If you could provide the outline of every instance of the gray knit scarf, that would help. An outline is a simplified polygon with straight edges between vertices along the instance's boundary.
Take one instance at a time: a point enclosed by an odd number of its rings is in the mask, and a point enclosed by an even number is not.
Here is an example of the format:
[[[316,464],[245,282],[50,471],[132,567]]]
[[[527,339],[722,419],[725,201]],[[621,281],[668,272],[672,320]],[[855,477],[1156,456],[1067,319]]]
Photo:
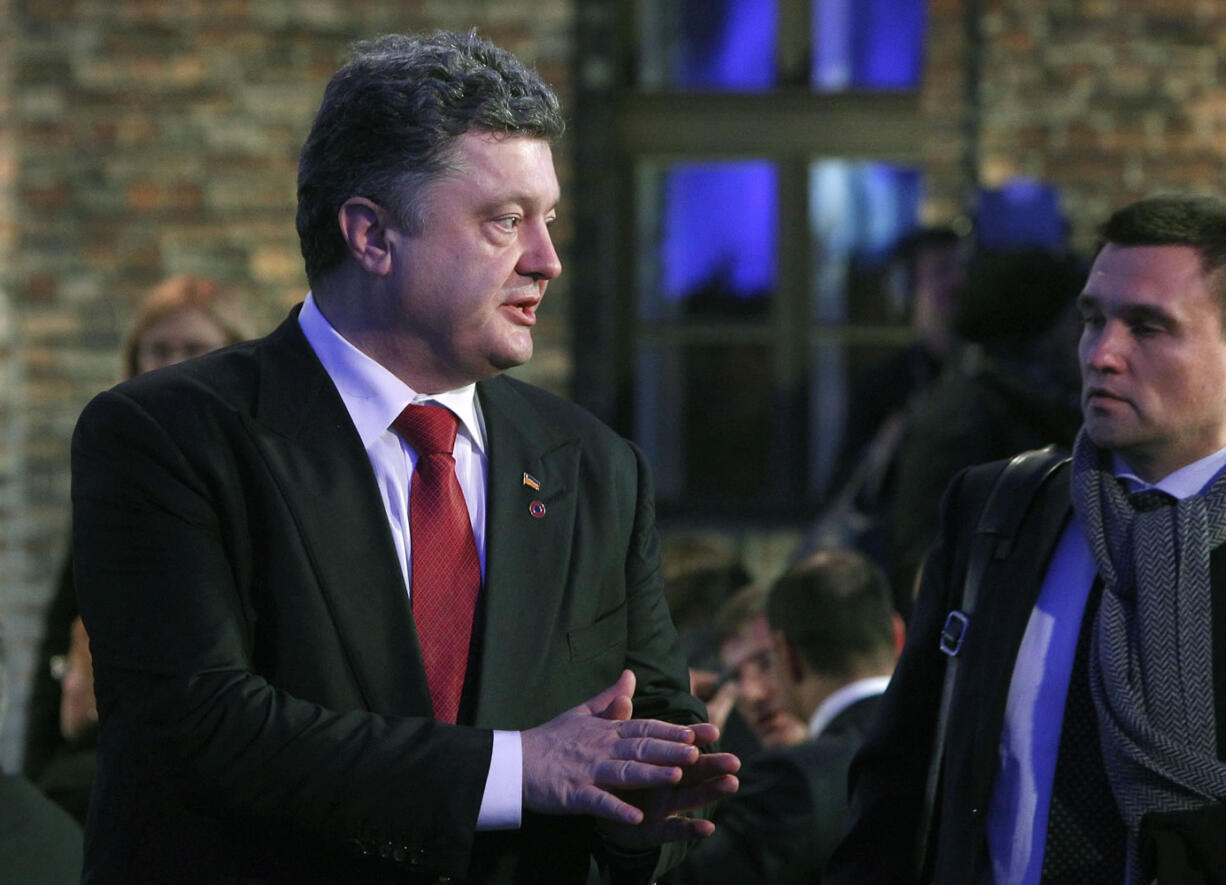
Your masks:
[[[1139,881],[1137,838],[1141,816],[1150,811],[1177,811],[1226,800],[1226,766],[1217,756],[1213,686],[1210,551],[1226,540],[1226,470],[1205,492],[1150,512],[1135,512],[1110,470],[1110,456],[1093,445],[1082,430],[1075,443],[1071,483],[1074,508],[1086,531],[1104,589],[1091,646],[1091,687],[1100,726],[1105,767],[1129,834],[1128,881]]]

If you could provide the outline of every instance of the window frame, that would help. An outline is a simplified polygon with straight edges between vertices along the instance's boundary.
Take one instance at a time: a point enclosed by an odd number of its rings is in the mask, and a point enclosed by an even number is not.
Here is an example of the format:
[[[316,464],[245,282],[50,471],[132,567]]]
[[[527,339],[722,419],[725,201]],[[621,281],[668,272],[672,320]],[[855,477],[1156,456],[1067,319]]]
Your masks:
[[[776,56],[779,86],[772,90],[748,92],[688,92],[649,90],[636,86],[638,42],[647,3],[608,4],[599,0],[576,0],[577,48],[573,126],[575,241],[572,251],[572,396],[624,435],[633,438],[636,343],[648,339],[676,344],[768,340],[776,345],[773,355],[775,391],[804,391],[812,348],[821,341],[898,346],[909,340],[906,331],[885,326],[811,322],[809,311],[814,285],[813,238],[810,229],[809,200],[811,164],[826,158],[886,161],[923,169],[920,90],[816,92],[809,85],[810,0],[779,0]],[[641,164],[766,159],[777,168],[779,207],[776,305],[762,325],[721,321],[641,322],[637,317],[638,170]],[[775,522],[796,519],[819,503],[794,476],[783,479],[757,503],[659,500],[660,515],[701,522]],[[784,471],[805,470],[807,424],[801,416],[795,443],[783,446]]]

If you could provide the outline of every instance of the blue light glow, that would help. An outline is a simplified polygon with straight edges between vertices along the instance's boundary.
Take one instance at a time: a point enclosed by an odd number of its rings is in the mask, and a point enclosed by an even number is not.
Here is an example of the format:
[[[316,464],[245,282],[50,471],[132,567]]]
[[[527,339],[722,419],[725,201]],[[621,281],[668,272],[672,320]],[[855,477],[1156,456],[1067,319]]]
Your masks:
[[[763,161],[739,163],[690,164],[675,166],[666,177],[662,253],[664,296],[671,301],[681,300],[692,291],[716,281],[744,300],[774,289],[776,274],[777,176],[772,165]]]

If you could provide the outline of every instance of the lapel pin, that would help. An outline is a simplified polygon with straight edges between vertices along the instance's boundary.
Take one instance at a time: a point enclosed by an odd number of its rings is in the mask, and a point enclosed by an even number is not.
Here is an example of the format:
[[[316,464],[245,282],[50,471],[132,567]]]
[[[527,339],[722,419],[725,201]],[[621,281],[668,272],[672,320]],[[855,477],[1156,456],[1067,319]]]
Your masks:
[[[546,512],[545,504],[538,500],[534,500],[529,506],[529,514],[536,518],[543,518]]]
[[[524,471],[522,478],[523,485],[537,491],[540,491],[540,482],[530,474]]]

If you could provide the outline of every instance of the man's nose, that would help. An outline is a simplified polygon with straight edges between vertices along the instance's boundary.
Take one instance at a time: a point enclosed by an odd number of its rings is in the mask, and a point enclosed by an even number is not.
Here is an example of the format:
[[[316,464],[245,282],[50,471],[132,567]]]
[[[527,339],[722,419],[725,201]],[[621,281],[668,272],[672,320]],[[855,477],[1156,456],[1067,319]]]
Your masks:
[[[520,265],[521,273],[539,280],[551,280],[559,276],[562,270],[562,264],[553,244],[548,227],[543,221],[532,223],[532,229],[529,233],[530,240],[521,258]]]
[[[747,673],[740,679],[738,688],[741,696],[747,700],[753,702],[765,699],[769,694],[768,688],[762,675],[755,673]]]
[[[1122,359],[1122,350],[1125,334],[1118,324],[1107,323],[1092,334],[1088,333],[1083,334],[1081,350],[1083,369],[1095,371],[1119,371]]]

